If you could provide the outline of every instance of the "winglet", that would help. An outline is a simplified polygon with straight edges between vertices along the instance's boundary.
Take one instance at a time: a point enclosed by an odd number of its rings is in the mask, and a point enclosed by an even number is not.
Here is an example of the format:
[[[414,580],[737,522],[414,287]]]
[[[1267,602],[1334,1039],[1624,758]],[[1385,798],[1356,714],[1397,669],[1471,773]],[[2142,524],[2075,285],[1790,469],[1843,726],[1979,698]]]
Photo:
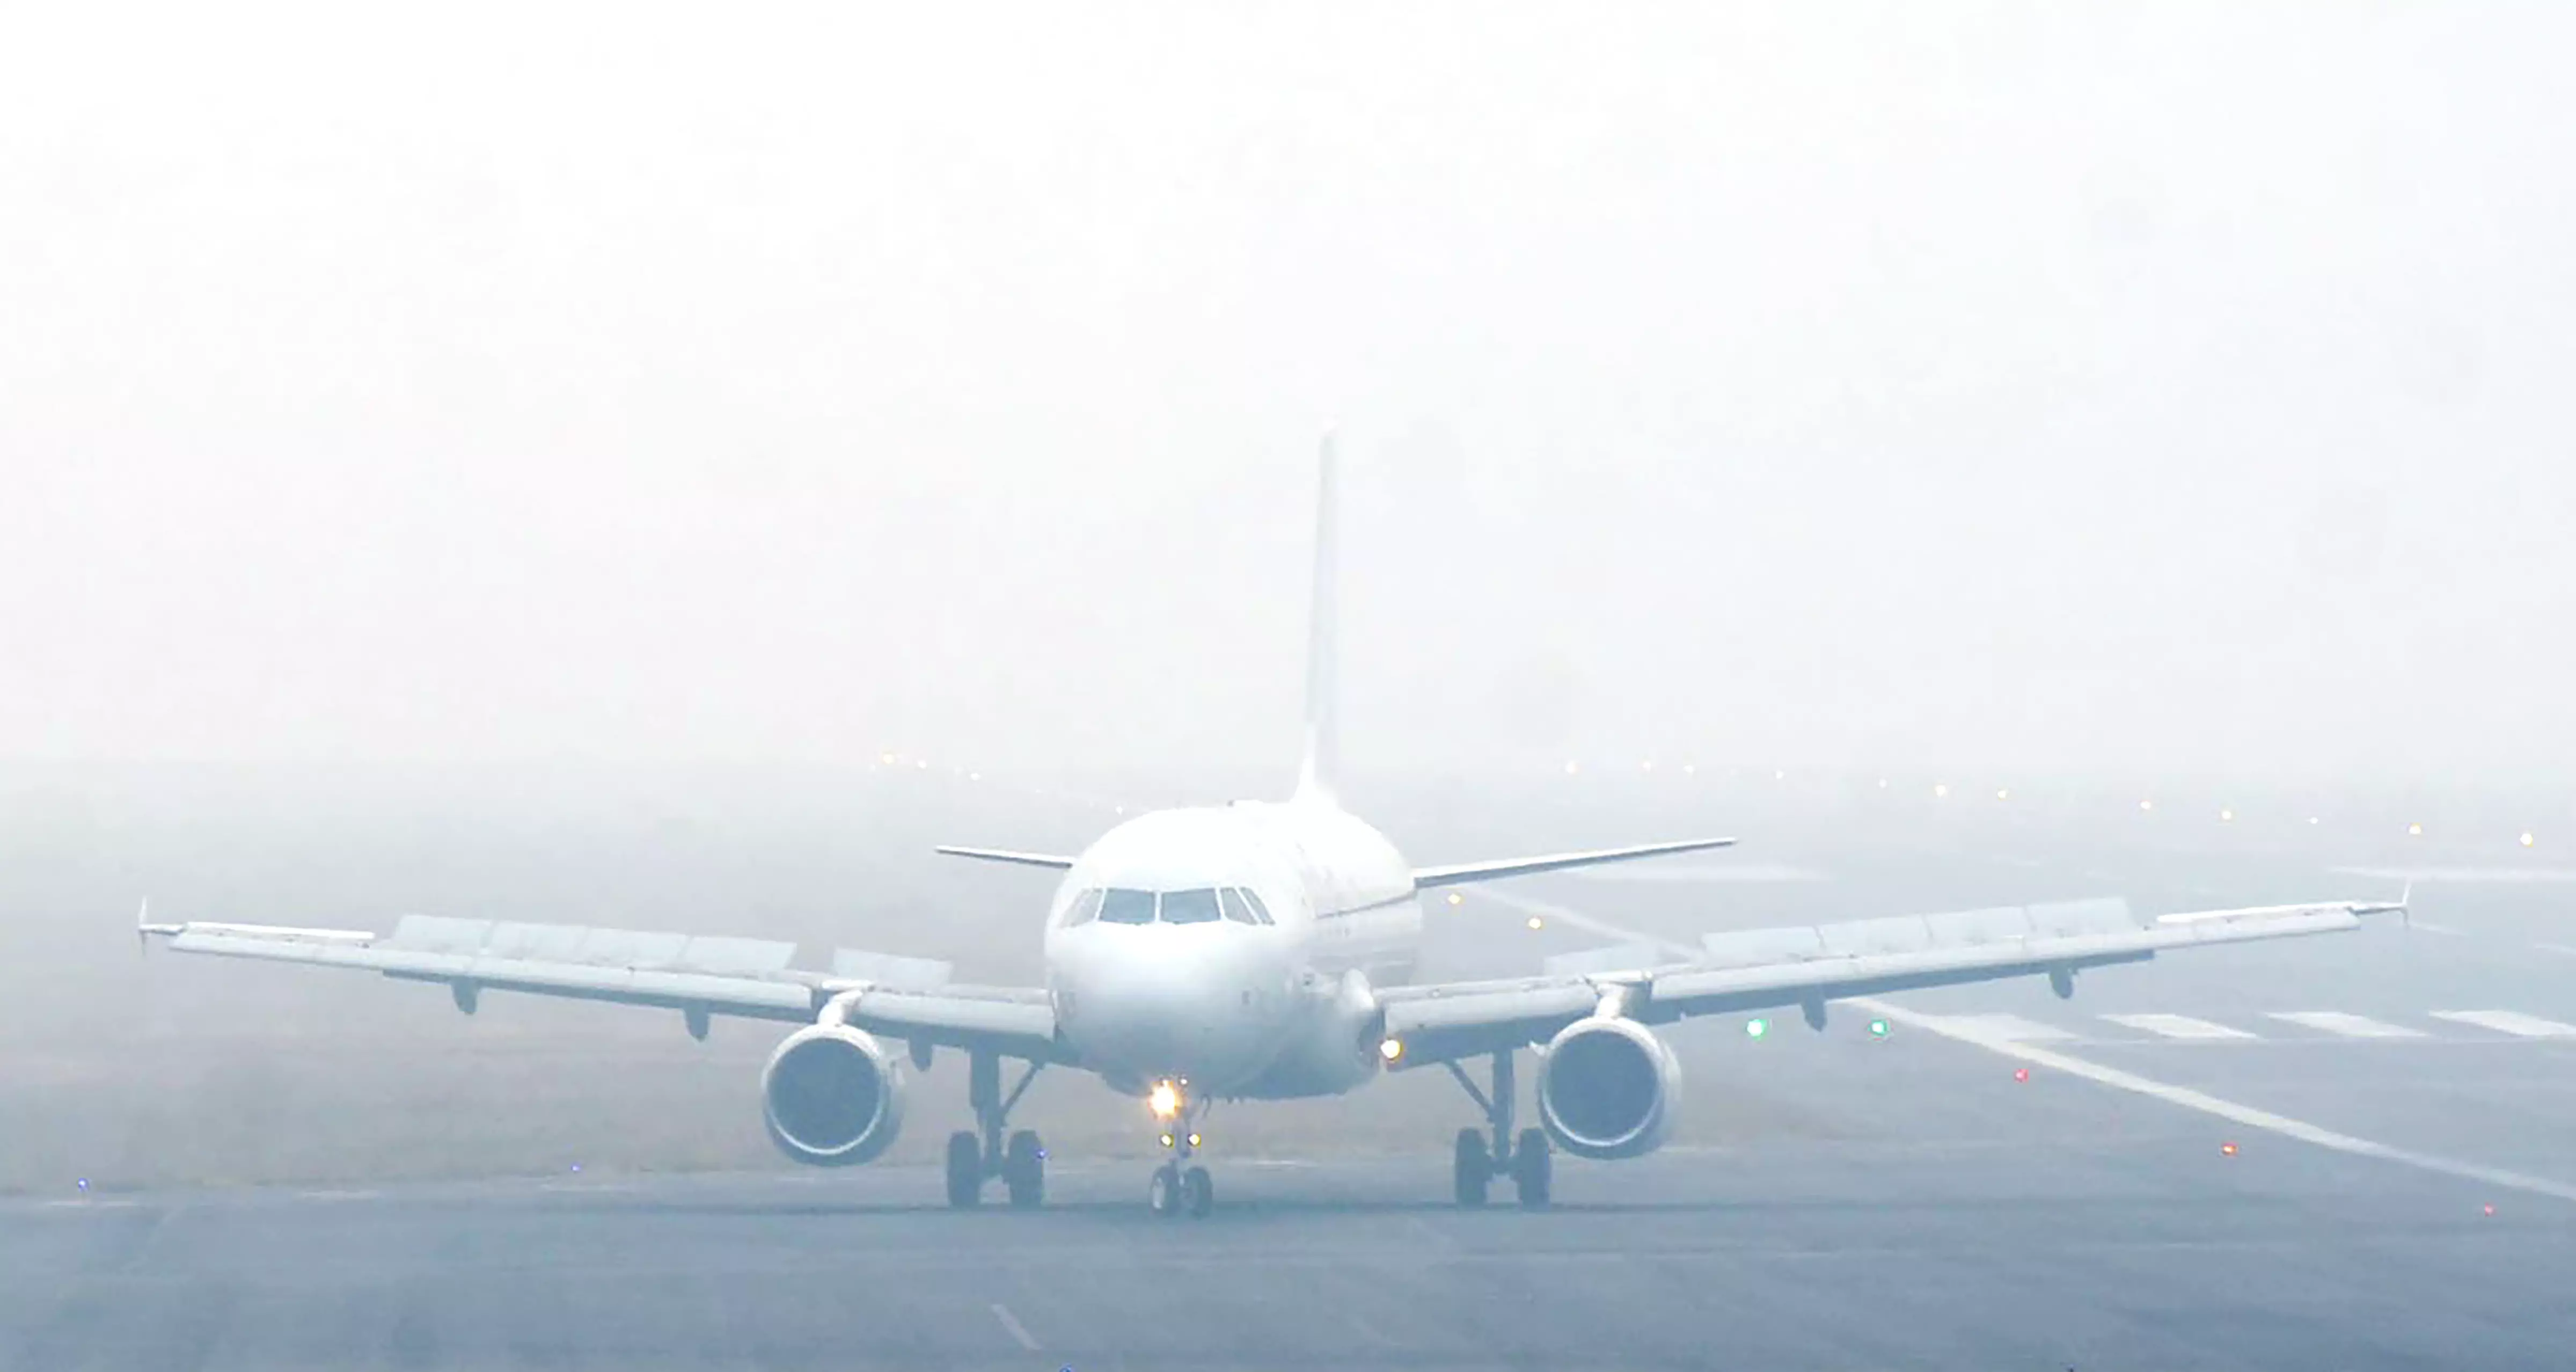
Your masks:
[[[151,938],[156,935],[167,937],[179,934],[185,926],[177,924],[155,924],[149,921],[149,898],[144,896],[138,909],[136,929],[139,951],[148,950]]]
[[[2396,913],[2400,918],[2401,925],[2411,929],[2411,894],[2414,878],[2410,873],[2396,902],[2354,902],[2349,907],[2356,916]]]

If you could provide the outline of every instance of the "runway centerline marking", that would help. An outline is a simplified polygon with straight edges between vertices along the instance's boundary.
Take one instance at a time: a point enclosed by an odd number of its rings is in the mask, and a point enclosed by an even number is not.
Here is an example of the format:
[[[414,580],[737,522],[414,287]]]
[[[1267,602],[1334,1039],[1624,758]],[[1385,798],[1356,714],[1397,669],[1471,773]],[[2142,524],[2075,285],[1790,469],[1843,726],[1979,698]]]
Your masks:
[[[2576,1203],[2576,1185],[2463,1160],[2394,1147],[2147,1077],[2026,1043],[1976,1036],[1974,1030],[1873,997],[1851,997],[1846,1002],[1871,1013],[1998,1054],[2338,1152],[2390,1162],[2428,1172]],[[1698,950],[1515,895],[1489,891],[1487,896],[1612,938],[1656,944],[1689,958]]]
[[[991,1304],[990,1309],[1006,1332],[1027,1351],[1033,1352],[1040,1351],[1040,1345],[1005,1305],[997,1302]]]

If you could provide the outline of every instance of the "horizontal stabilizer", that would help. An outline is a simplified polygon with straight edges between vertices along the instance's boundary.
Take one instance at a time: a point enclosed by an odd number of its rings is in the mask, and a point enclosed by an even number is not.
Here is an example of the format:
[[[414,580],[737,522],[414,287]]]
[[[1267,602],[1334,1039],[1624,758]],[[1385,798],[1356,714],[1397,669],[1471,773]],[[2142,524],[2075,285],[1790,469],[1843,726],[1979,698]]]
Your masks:
[[[959,846],[941,845],[934,849],[939,854],[992,862],[1030,866],[1060,870],[1070,868],[1075,862],[1074,858],[1067,856]]]
[[[1412,876],[1417,887],[1425,888],[1486,880],[1730,846],[1736,841],[1731,837],[1672,841],[1615,848],[1523,857],[1417,869]]]

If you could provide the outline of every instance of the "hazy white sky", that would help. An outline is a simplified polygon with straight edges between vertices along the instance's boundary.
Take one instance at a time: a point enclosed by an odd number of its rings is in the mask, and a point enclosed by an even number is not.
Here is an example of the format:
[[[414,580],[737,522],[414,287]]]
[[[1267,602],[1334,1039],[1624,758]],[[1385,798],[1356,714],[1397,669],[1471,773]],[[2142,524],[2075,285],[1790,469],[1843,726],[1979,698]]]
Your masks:
[[[1424,763],[1610,753],[1837,762],[2528,769],[2576,764],[2571,361],[2576,361],[2576,125],[2563,104],[2576,7],[2309,5],[1062,6],[694,7],[44,6],[13,16],[0,58],[0,757],[864,758],[890,746],[993,765],[1067,758],[1290,760],[1298,705],[1312,444],[1337,419],[1351,467],[1344,678],[1352,755]]]

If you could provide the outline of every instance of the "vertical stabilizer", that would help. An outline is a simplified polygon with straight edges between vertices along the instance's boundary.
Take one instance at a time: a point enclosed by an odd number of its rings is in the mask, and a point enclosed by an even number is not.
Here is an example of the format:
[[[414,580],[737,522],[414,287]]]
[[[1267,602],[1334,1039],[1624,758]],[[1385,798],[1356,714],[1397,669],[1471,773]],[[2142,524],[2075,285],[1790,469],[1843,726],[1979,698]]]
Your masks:
[[[1335,663],[1337,636],[1337,546],[1336,437],[1328,431],[1321,443],[1307,665],[1306,702],[1303,753],[1295,798],[1333,802],[1337,759],[1335,692]]]

